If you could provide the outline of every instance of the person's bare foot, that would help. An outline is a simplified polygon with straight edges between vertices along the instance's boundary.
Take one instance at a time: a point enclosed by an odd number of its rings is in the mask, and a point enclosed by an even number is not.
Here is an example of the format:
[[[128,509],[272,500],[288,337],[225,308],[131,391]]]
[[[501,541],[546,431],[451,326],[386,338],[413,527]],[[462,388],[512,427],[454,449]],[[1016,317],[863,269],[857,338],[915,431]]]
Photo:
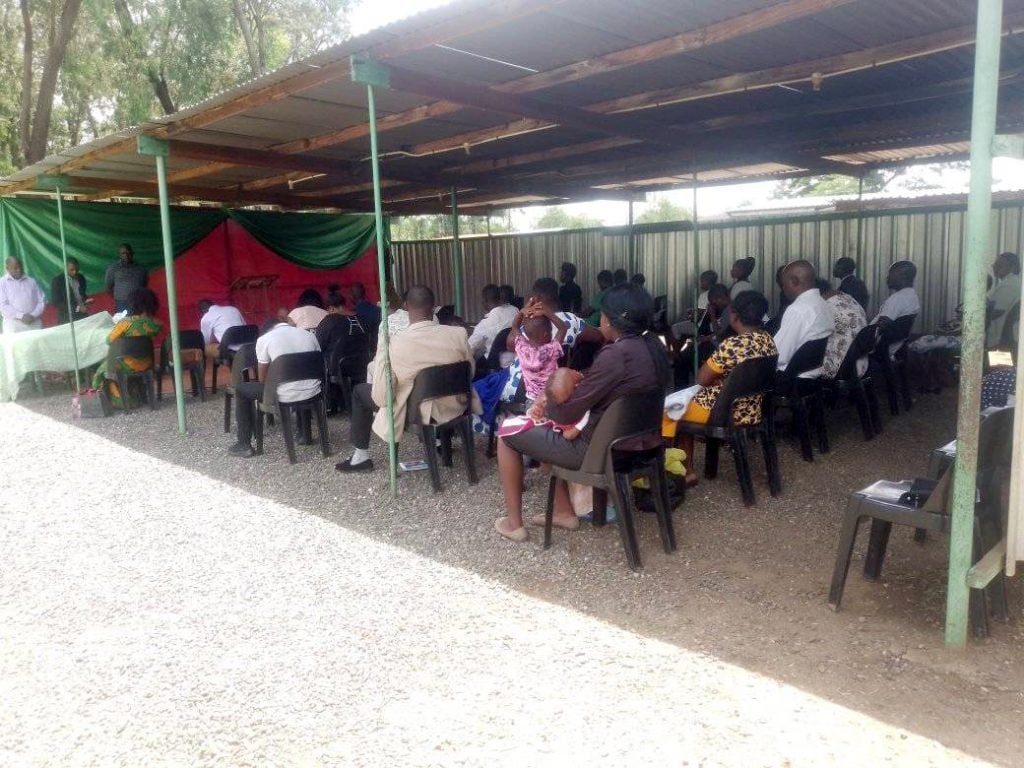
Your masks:
[[[509,518],[506,516],[495,520],[494,527],[497,532],[505,538],[518,543],[525,542],[528,538],[528,533],[525,527],[513,528]]]
[[[576,530],[580,527],[579,519],[575,515],[569,516],[559,516],[557,515],[553,517],[553,527],[571,531]],[[545,525],[545,515],[539,514],[530,517],[529,522],[531,526],[542,527]]]

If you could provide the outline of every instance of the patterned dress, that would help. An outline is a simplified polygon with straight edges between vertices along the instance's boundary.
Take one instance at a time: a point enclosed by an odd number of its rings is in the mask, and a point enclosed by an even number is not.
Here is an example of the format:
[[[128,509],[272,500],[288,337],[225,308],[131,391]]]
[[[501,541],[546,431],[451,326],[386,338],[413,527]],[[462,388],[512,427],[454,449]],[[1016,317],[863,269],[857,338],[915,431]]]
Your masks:
[[[707,361],[708,367],[723,377],[715,383],[701,390],[691,402],[681,419],[700,423],[707,423],[711,412],[728,376],[739,364],[748,360],[771,356],[778,354],[773,338],[766,332],[759,330],[749,333],[725,338]],[[733,407],[733,423],[738,426],[747,426],[760,423],[762,416],[762,398],[759,394],[737,399]]]
[[[122,337],[147,337],[152,338],[158,336],[162,330],[162,326],[156,319],[143,315],[127,317],[116,324],[109,334],[107,340],[109,344]],[[106,379],[108,364],[105,360],[97,369],[93,382],[93,388],[98,389],[105,387],[114,405],[121,405],[121,394],[115,382]],[[130,357],[124,357],[119,361],[124,373],[141,372],[152,366],[153,362],[152,358],[141,359]]]
[[[867,324],[866,315],[863,308],[851,295],[840,292],[829,298],[826,302],[834,318],[835,330],[828,340],[823,365],[822,378],[832,379],[836,377],[848,351],[858,334]],[[865,371],[866,361],[861,361],[858,365],[858,372],[861,376]]]

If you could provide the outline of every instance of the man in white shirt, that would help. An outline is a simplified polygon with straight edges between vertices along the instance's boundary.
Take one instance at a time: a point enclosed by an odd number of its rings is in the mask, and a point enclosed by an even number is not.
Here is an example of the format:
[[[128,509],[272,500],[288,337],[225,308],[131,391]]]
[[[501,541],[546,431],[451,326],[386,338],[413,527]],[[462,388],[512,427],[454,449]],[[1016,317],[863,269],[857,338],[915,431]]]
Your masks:
[[[483,287],[481,294],[485,315],[476,326],[468,341],[471,352],[474,358],[485,357],[489,354],[495,338],[502,330],[510,328],[518,310],[509,304],[503,304],[500,300],[500,295],[498,285],[488,284]]]
[[[281,355],[321,350],[315,334],[277,320],[268,321],[256,343],[257,381],[241,383],[236,389],[235,402],[237,429],[237,442],[227,450],[232,456],[249,457],[254,455],[251,442],[255,417],[255,403],[262,393],[270,363]],[[277,389],[278,401],[284,403],[304,401],[316,395],[321,391],[321,379],[310,379],[280,384]]]
[[[807,342],[829,337],[835,330],[834,316],[816,286],[817,275],[814,268],[807,260],[798,260],[787,265],[781,276],[783,292],[791,301],[782,317],[780,326],[774,338],[778,353],[778,371],[784,371],[800,347]],[[818,377],[822,371],[820,367],[800,374],[801,379]]]
[[[1020,261],[1016,253],[1006,252],[999,255],[992,266],[996,282],[988,293],[987,297],[991,312],[991,317],[986,334],[986,348],[992,348],[998,346],[1003,336],[1006,314],[1021,301]]]
[[[911,261],[897,261],[890,266],[887,277],[887,286],[892,292],[882,305],[872,323],[880,326],[884,331],[885,327],[904,317],[920,315],[921,306],[919,298],[913,286],[916,276],[916,267]],[[889,353],[892,357],[906,341],[902,339],[889,344]]]
[[[45,297],[38,284],[34,279],[25,275],[19,258],[11,256],[5,261],[6,273],[0,280],[0,314],[3,320],[3,332],[7,334],[41,328],[41,317],[45,307]]]
[[[232,306],[215,305],[210,299],[201,300],[198,306],[201,317],[200,329],[205,341],[207,357],[216,359],[220,353],[220,342],[227,330],[232,327],[247,325],[240,311]]]

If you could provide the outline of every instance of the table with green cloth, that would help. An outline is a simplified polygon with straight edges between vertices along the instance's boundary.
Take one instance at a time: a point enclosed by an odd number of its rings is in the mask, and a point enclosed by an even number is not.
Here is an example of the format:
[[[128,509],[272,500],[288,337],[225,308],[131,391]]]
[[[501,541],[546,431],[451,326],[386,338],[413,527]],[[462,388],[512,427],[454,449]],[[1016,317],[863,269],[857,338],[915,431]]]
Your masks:
[[[66,324],[48,328],[0,335],[0,403],[16,399],[20,384],[29,373],[40,371],[69,372],[75,369],[75,359],[69,326]],[[79,365],[83,368],[100,362],[106,358],[108,348],[107,337],[114,324],[111,315],[104,311],[74,322]]]

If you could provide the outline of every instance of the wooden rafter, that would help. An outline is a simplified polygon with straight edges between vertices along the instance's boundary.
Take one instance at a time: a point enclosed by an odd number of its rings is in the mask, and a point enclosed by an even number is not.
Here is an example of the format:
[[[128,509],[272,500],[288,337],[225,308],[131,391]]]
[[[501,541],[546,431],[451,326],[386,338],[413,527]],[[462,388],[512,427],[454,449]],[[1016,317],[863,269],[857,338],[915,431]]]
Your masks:
[[[694,51],[828,10],[848,3],[853,0],[785,0],[774,5],[671,36],[585,60],[544,72],[537,73],[495,86],[494,90],[509,94],[523,94],[677,55]],[[459,111],[463,107],[459,102],[442,100],[381,118],[378,122],[378,131],[387,131]],[[285,152],[312,151],[368,136],[368,126],[362,124],[274,146],[275,150]]]

